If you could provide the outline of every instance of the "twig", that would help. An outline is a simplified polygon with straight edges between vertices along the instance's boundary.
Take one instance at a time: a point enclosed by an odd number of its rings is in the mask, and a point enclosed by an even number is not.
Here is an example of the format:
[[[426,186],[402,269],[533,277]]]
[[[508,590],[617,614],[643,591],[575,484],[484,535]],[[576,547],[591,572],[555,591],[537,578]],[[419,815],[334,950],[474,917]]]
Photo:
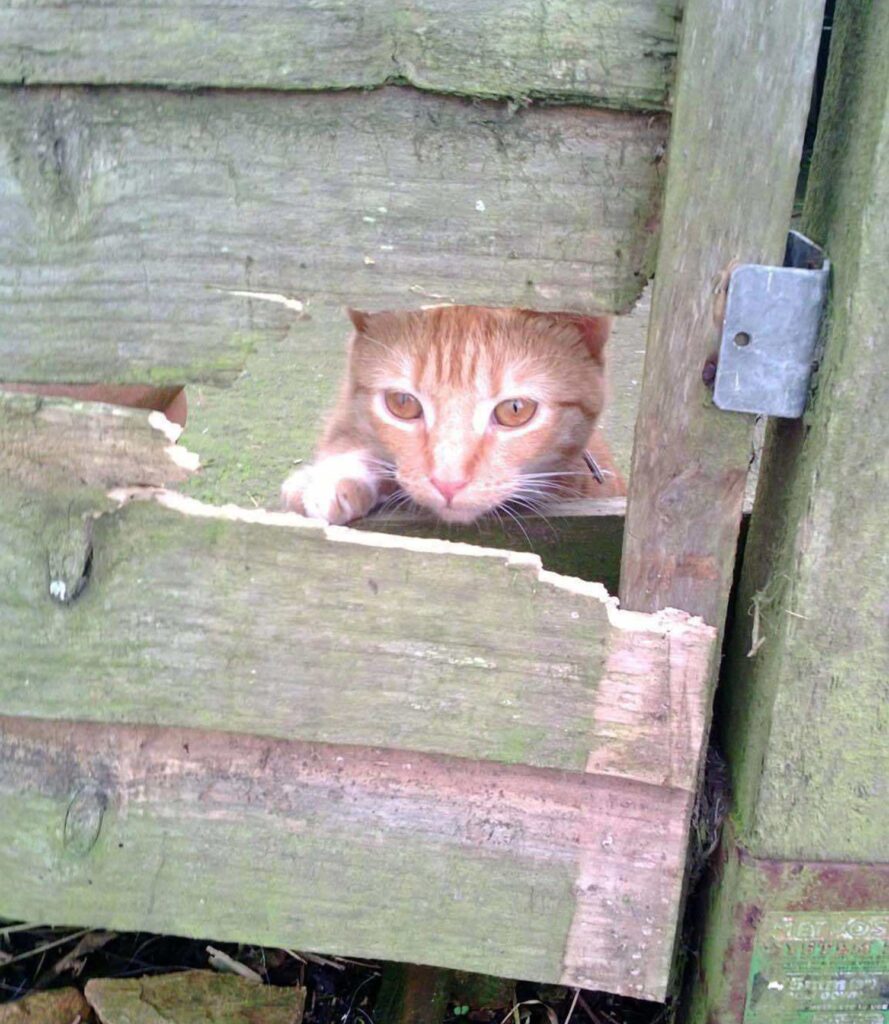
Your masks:
[[[91,929],[86,928],[50,942],[42,944],[28,951],[13,957],[5,962],[3,966],[15,963],[45,952],[48,950],[79,938],[91,931]]]
[[[224,952],[209,945],[205,948],[209,956],[210,966],[219,971],[234,973],[250,981],[262,983],[263,979],[259,973],[236,960]]]
[[[37,924],[27,923],[18,923],[20,924],[11,925],[0,928],[0,935],[5,936],[22,931],[36,931],[41,929],[46,926]]]
[[[580,989],[575,987],[573,999],[568,1011],[564,1024],[569,1024],[580,996]]]
[[[517,1024],[519,1019],[518,1011],[520,1007],[534,1005],[543,1007],[547,1015],[550,1024],[559,1024],[555,1013],[550,1006],[538,999],[530,999],[515,1003],[500,1023],[501,1024],[507,1024],[511,1016]]]
[[[590,1008],[583,995],[580,995],[579,1002],[580,1006],[585,1012],[593,1024],[602,1024],[602,1019]]]
[[[301,956],[305,958],[308,962],[321,966],[329,967],[339,971],[345,971],[345,965],[334,960],[312,953],[302,952]]]

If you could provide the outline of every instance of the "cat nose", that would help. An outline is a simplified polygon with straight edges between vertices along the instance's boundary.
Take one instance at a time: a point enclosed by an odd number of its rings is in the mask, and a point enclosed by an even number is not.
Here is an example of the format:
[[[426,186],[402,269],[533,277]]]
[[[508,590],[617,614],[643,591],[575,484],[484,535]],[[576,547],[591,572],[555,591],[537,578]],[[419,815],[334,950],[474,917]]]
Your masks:
[[[430,480],[433,485],[449,503],[457,493],[467,485],[468,479],[450,480],[445,480],[431,475]]]

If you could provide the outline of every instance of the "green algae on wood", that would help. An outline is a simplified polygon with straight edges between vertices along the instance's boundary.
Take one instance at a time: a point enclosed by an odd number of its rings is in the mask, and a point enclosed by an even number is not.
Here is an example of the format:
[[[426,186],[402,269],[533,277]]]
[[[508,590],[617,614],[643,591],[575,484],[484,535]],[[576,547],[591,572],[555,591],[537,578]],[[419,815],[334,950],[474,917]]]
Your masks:
[[[820,124],[803,217],[803,228],[827,251],[834,267],[824,336],[824,351],[808,411],[802,421],[775,423],[769,433],[740,586],[736,627],[729,649],[723,716],[742,839],[757,856],[864,861],[885,859],[889,776],[889,724],[886,717],[889,652],[885,568],[889,554],[885,514],[889,495],[889,426],[885,390],[889,367],[889,294],[884,277],[889,260],[889,24],[879,3],[838,6]]]
[[[8,626],[0,641],[9,668],[0,680],[0,713],[108,721],[139,721],[267,734],[327,742],[361,743],[579,770],[591,766],[664,785],[694,786],[708,702],[706,671],[713,645],[713,631],[676,613],[648,619],[615,610],[601,586],[546,573],[536,557],[439,541],[378,535],[321,526],[292,515],[212,508],[167,492],[92,519],[90,579],[77,600],[61,608],[48,592],[44,535],[33,528],[33,497],[6,492],[0,515],[4,616]],[[661,712],[664,707],[682,707],[682,728]],[[31,652],[27,637],[40,638]]]
[[[0,81],[12,84],[156,85],[194,89],[200,87],[311,90],[378,87],[394,80],[428,90],[474,96],[566,98],[609,106],[650,110],[666,107],[679,18],[676,0],[585,0],[550,0],[545,5],[529,0],[504,5],[493,0],[337,0],[301,4],[247,0],[209,6],[195,0],[139,2],[82,0],[61,5],[40,0],[23,6],[8,0],[0,5]]]

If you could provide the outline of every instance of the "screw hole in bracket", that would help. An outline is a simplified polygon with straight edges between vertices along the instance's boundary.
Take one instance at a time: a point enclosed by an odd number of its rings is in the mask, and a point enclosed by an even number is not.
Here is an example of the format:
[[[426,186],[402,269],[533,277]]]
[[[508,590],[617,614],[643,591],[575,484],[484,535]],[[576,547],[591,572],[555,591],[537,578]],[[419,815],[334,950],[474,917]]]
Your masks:
[[[748,346],[751,342],[751,337],[749,333],[741,331],[735,334],[733,341],[735,345],[742,348]]]

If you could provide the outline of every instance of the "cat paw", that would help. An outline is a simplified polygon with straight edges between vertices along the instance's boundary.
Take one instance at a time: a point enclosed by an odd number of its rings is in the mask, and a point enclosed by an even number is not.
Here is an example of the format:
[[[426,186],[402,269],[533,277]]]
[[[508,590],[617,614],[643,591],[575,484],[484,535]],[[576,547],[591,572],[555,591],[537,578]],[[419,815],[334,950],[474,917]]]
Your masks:
[[[342,455],[325,459],[297,471],[285,480],[281,491],[283,504],[288,510],[335,525],[343,525],[367,514],[377,501],[377,487],[361,460],[353,456]]]

